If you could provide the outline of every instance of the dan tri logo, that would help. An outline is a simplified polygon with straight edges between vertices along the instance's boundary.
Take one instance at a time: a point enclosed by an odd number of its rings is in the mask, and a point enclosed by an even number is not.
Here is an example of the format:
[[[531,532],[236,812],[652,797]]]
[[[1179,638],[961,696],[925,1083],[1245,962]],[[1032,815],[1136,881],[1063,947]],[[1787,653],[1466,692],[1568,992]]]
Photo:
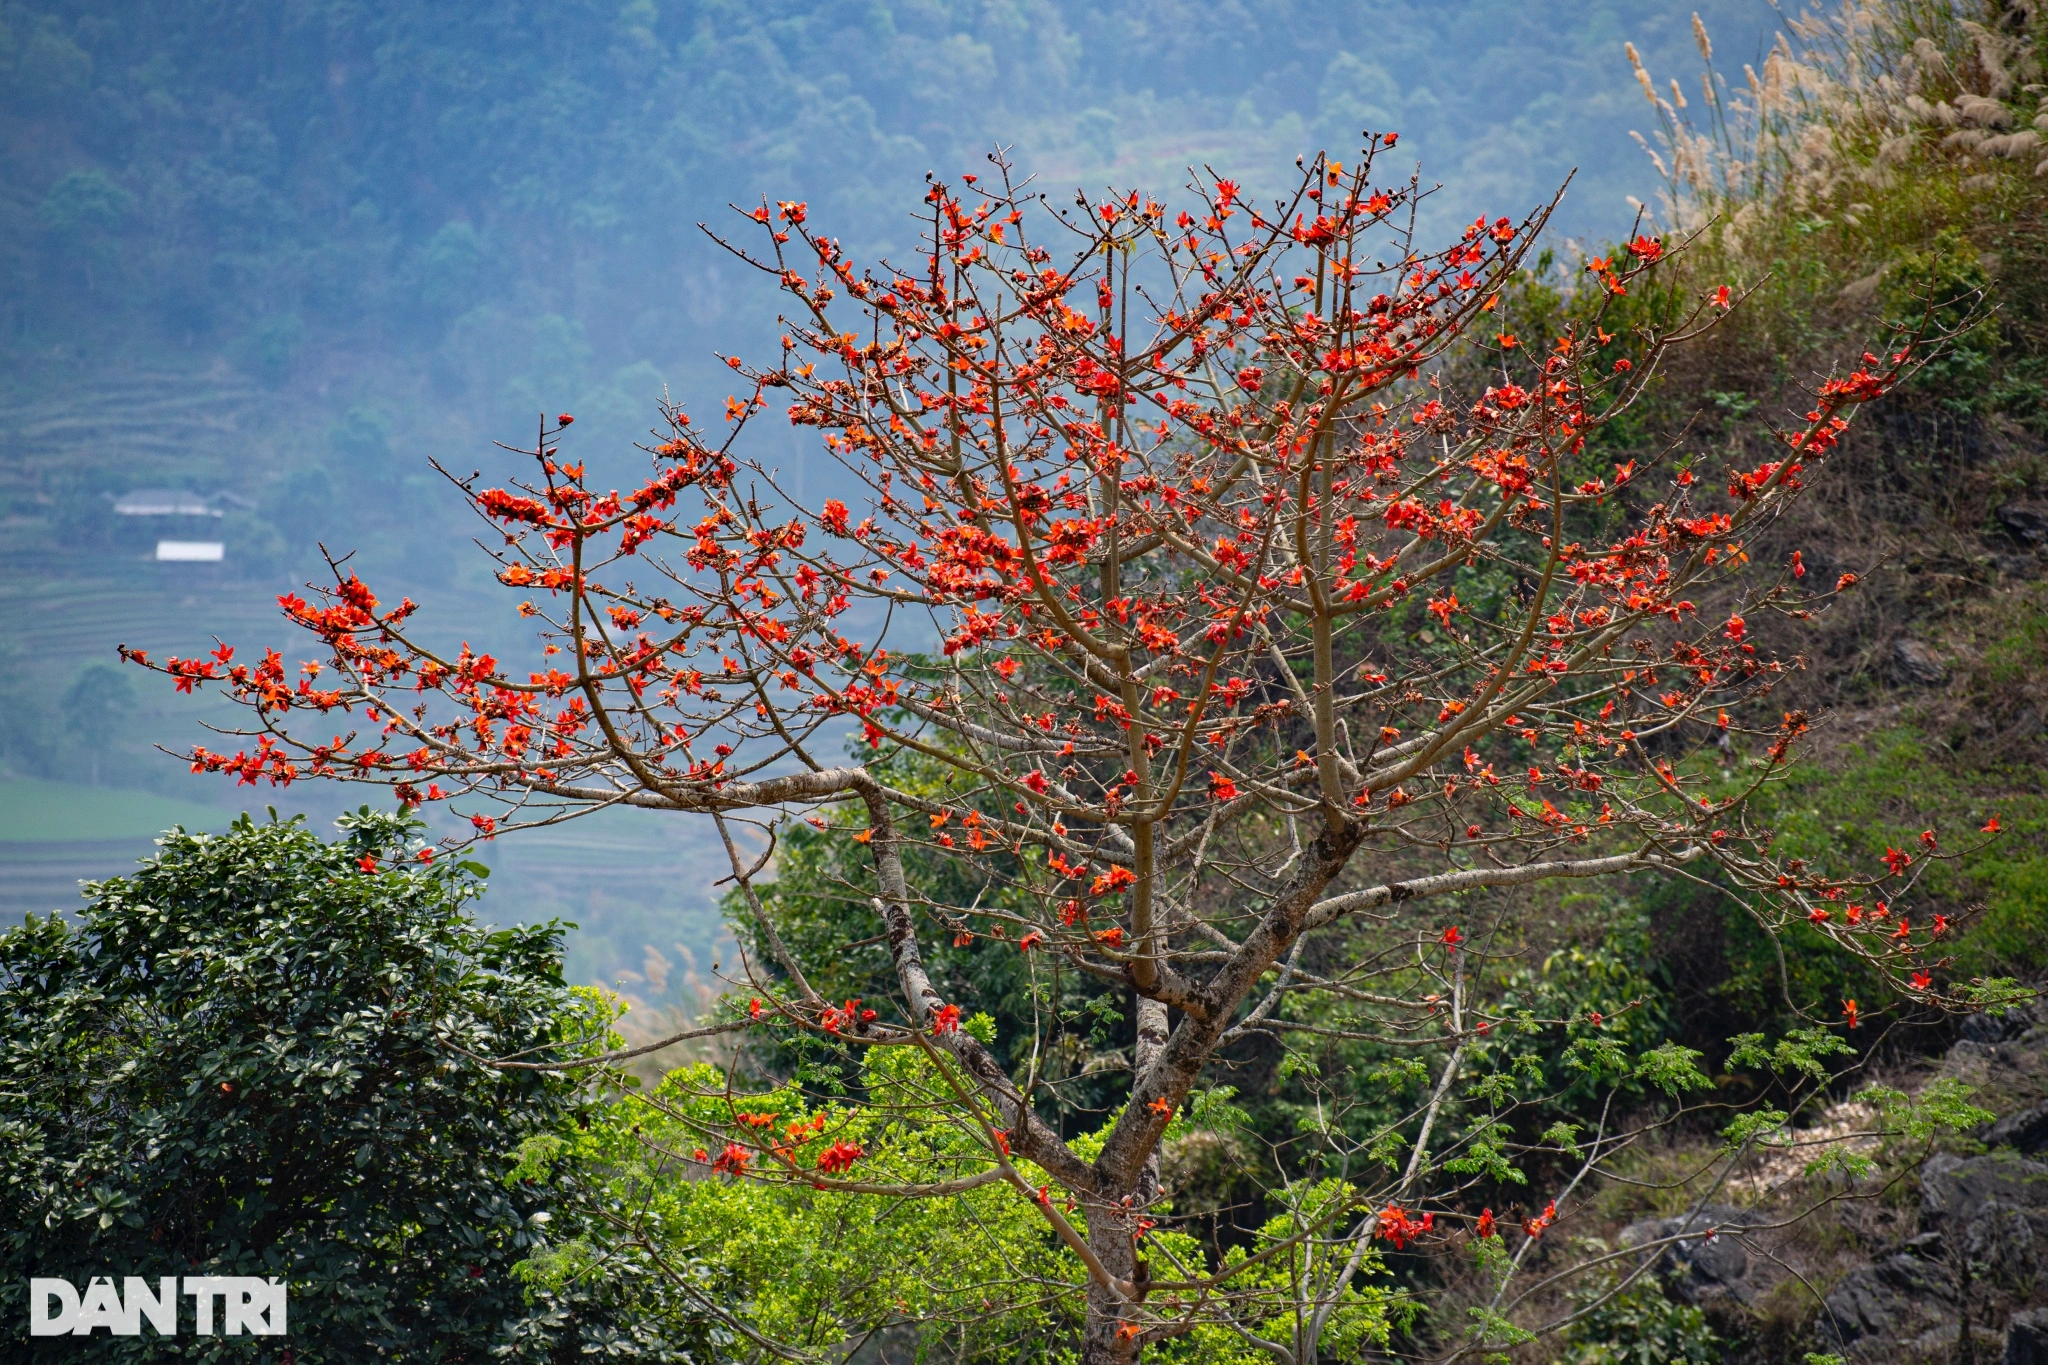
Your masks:
[[[102,1327],[115,1336],[139,1336],[145,1319],[159,1336],[177,1335],[180,1330],[180,1280],[176,1277],[158,1277],[153,1288],[149,1280],[129,1275],[118,1292],[111,1276],[93,1277],[82,1293],[65,1278],[30,1278],[29,1312],[31,1336],[89,1336]],[[277,1336],[286,1335],[286,1285],[280,1280],[249,1277],[200,1276],[182,1278],[182,1296],[194,1300],[192,1319],[198,1335],[238,1335]],[[220,1305],[217,1332],[216,1300]]]

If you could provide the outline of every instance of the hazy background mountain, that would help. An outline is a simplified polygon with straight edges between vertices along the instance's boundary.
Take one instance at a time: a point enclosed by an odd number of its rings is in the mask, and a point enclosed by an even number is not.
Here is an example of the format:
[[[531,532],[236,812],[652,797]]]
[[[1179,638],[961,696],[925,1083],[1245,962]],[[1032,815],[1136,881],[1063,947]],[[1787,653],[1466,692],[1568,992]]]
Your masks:
[[[0,907],[13,914],[70,903],[75,879],[120,869],[163,824],[219,822],[244,804],[333,814],[345,792],[238,790],[192,777],[151,745],[180,746],[214,710],[141,684],[112,667],[115,643],[187,652],[217,634],[246,645],[282,640],[271,599],[315,574],[322,542],[428,604],[430,619],[484,643],[507,625],[486,615],[488,582],[467,563],[461,508],[426,464],[490,468],[493,437],[517,442],[542,410],[576,413],[575,454],[623,471],[664,390],[697,405],[725,395],[714,354],[773,341],[774,298],[697,230],[732,203],[796,197],[862,257],[906,247],[924,174],[982,170],[996,142],[1055,195],[1111,183],[1171,191],[1192,162],[1268,187],[1315,147],[1349,150],[1361,128],[1393,129],[1443,193],[1430,202],[1434,223],[1530,208],[1578,168],[1557,237],[1614,235],[1657,183],[1627,131],[1648,113],[1621,50],[1632,38],[1656,71],[1695,71],[1690,4],[1223,0],[940,0],[829,4],[800,0],[454,5],[289,2],[0,4],[0,342],[9,419],[0,429]],[[571,971],[626,987],[649,1004],[688,1005],[720,950],[708,883],[720,866],[690,822],[624,818],[495,846],[492,910],[503,919],[562,913],[580,922]],[[1701,5],[1726,71],[1754,58],[1775,16],[1762,2]],[[114,499],[144,488],[203,494],[204,515],[120,515]],[[764,426],[754,452],[818,481],[830,477],[796,437]],[[156,563],[160,539],[220,541],[220,564]]]

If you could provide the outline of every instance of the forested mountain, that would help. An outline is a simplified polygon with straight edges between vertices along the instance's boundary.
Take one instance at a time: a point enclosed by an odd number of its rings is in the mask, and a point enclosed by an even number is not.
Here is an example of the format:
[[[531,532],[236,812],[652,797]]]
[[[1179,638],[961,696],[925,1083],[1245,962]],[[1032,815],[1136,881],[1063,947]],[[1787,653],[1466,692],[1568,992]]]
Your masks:
[[[1563,222],[1569,231],[1616,230],[1649,177],[1625,133],[1642,109],[1619,53],[1625,37],[1658,50],[1687,40],[1684,6],[1641,14],[1619,5],[1232,3],[673,3],[429,7],[363,4],[6,7],[0,35],[10,164],[0,236],[13,289],[8,344],[106,356],[155,342],[230,355],[241,369],[275,384],[314,366],[333,378],[398,357],[432,369],[437,401],[468,394],[512,410],[570,399],[636,361],[694,375],[713,347],[751,339],[762,323],[739,303],[749,282],[693,229],[732,201],[813,200],[862,251],[905,242],[904,199],[926,171],[971,171],[1000,142],[1058,198],[1112,178],[1169,190],[1202,161],[1259,182],[1300,152],[1349,145],[1362,127],[1399,130],[1449,191],[1430,217],[1524,207],[1584,168]],[[616,386],[624,420],[641,421],[648,384],[629,377]]]

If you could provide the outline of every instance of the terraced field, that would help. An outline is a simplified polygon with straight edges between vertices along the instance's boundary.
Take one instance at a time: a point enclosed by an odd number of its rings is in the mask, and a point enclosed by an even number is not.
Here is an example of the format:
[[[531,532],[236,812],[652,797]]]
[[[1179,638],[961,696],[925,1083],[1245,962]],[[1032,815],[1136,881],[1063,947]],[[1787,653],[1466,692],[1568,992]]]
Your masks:
[[[15,374],[0,385],[17,393],[13,423],[0,431],[0,657],[9,697],[32,700],[58,724],[53,704],[87,663],[114,661],[123,642],[161,657],[210,650],[216,635],[247,647],[287,640],[273,601],[289,580],[272,581],[238,560],[231,536],[225,564],[158,564],[147,556],[154,526],[117,526],[101,495],[143,486],[259,492],[274,470],[283,396],[255,389],[227,371],[130,373],[30,382]],[[481,852],[495,873],[481,912],[499,923],[561,917],[582,925],[569,944],[571,978],[622,987],[651,1008],[690,1003],[715,959],[731,963],[709,884],[724,872],[724,858],[697,823],[617,811],[556,830],[504,839]],[[78,881],[118,874],[149,853],[153,832],[171,823],[217,828],[243,808],[303,812],[320,825],[368,793],[302,784],[284,792],[196,778],[153,744],[176,750],[204,735],[204,723],[232,724],[236,713],[216,701],[181,695],[137,674],[130,739],[102,760],[99,786],[78,771],[36,784],[0,767],[0,923],[27,911],[76,906]],[[458,603],[440,603],[452,620],[463,616]]]

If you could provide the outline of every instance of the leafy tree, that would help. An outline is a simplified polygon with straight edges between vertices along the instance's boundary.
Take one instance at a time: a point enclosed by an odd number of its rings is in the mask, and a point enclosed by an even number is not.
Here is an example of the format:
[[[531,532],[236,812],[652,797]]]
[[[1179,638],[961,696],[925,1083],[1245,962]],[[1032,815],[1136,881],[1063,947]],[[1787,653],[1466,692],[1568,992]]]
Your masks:
[[[851,1196],[954,1197],[959,1179],[1013,1192],[1057,1240],[1068,1278],[1039,1276],[1085,1365],[1125,1362],[1215,1333],[1299,1365],[1392,1331],[1377,1285],[1390,1253],[1440,1245],[1470,1191],[1529,1185],[1522,1251],[1497,1258],[1496,1305],[1587,1174],[1667,1117],[1519,1132],[1523,1115],[1574,1086],[1662,1093],[1668,1110],[1708,1084],[1694,1053],[1613,1027],[1601,1004],[1545,1019],[1556,992],[1500,999],[1494,911],[1467,896],[1628,876],[1720,877],[1772,935],[1807,926],[1903,989],[1940,928],[1908,914],[1909,870],[1952,855],[1930,840],[1873,867],[1826,868],[1781,856],[1748,800],[1785,771],[1808,724],[1770,696],[1785,672],[1750,623],[1814,611],[1829,594],[1752,566],[1744,548],[1830,456],[1854,413],[1912,372],[1917,344],[1824,382],[1774,458],[1713,471],[1686,461],[1587,469],[1589,435],[1626,416],[1662,360],[1734,302],[1728,291],[1679,286],[1674,313],[1622,311],[1659,287],[1671,244],[1645,235],[1591,264],[1587,313],[1553,335],[1514,337],[1494,312],[1546,217],[1478,219],[1447,247],[1424,251],[1405,226],[1417,187],[1374,179],[1385,138],[1346,163],[1316,157],[1285,199],[1253,206],[1232,181],[1201,177],[1185,210],[1118,193],[1052,220],[1007,178],[931,188],[917,268],[860,270],[795,201],[754,209],[729,249],[785,291],[789,322],[778,354],[737,374],[721,430],[672,407],[649,481],[624,495],[593,488],[561,417],[541,432],[525,479],[465,490],[505,537],[488,551],[544,646],[522,664],[429,642],[345,566],[319,601],[281,601],[329,656],[292,679],[281,657],[131,658],[189,688],[210,681],[252,713],[242,752],[192,751],[194,768],[281,783],[308,776],[386,785],[408,806],[446,803],[483,838],[623,802],[714,822],[764,960],[746,1013],[714,1028],[804,1032],[845,1059],[835,1072],[858,1122],[932,1133],[926,1148],[789,1130],[782,1108],[736,1108],[732,1078],[685,1077],[661,1104],[711,1132],[664,1168]],[[1162,1144],[1240,1042],[1336,1037],[1405,1050],[1410,1099],[1376,1114],[1355,1083],[1316,1093],[1256,1251],[1204,1265],[1163,1235]],[[1089,1123],[1063,1117],[1046,1069],[1073,1002],[1037,995],[1025,1037],[967,1027],[998,973],[932,974],[938,941],[1102,983],[1128,1004],[1121,1062]],[[802,505],[734,452],[745,423],[774,399],[871,490],[865,507]],[[820,919],[760,888],[774,831],[798,814],[867,870],[834,877],[847,914]],[[1481,346],[1493,378],[1473,393],[1435,363],[1456,346]],[[881,1094],[867,1051],[915,1058],[917,1083]],[[1725,732],[1765,747],[1739,778],[1720,771]],[[886,947],[886,997],[852,952]],[[1883,925],[1842,910],[1882,896],[1894,907]],[[1961,997],[1923,975],[1909,989],[1927,1002]],[[1553,1061],[1532,1040],[1564,1031]],[[336,738],[341,707],[363,727]]]
[[[98,170],[80,170],[66,175],[49,190],[39,211],[44,223],[55,232],[68,235],[89,229],[107,231],[117,227],[134,206],[134,197],[127,191]]]
[[[660,1323],[636,1306],[631,1275],[530,1296],[511,1273],[516,1263],[583,1225],[583,1173],[563,1166],[548,1185],[507,1179],[521,1142],[568,1129],[589,1111],[575,1084],[552,1073],[491,1068],[478,1059],[520,1053],[578,1031],[588,1011],[560,979],[561,924],[489,931],[465,907],[480,888],[475,866],[419,861],[415,822],[366,810],[341,821],[342,839],[324,843],[300,823],[241,820],[220,837],[172,832],[134,875],[96,884],[78,923],[37,915],[0,937],[0,1301],[12,1332],[23,1331],[27,1276],[275,1275],[288,1282],[290,1347],[298,1361],[556,1359],[606,1352],[636,1359],[711,1359],[701,1318]],[[43,1342],[51,1358],[159,1360],[169,1343],[145,1335]],[[230,1342],[188,1335],[186,1358],[247,1358]]]
[[[95,664],[82,670],[64,695],[65,728],[86,748],[90,781],[98,785],[101,759],[117,738],[120,729],[134,709],[134,693],[127,677],[109,665]]]
[[[84,263],[88,293],[94,292],[94,259],[104,253],[104,240],[132,210],[135,197],[99,170],[81,170],[68,173],[53,186],[38,209],[40,220],[67,249],[79,253]]]

